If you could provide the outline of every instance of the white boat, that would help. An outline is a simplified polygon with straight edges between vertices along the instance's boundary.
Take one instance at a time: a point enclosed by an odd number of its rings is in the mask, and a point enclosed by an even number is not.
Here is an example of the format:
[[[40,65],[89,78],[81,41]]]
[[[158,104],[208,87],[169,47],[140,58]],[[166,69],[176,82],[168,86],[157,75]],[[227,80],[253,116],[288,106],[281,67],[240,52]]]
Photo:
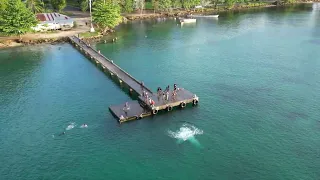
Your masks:
[[[189,18],[187,19],[180,19],[180,23],[195,23],[196,21],[196,19],[193,19]]]
[[[198,18],[202,17],[207,18],[217,18],[220,16],[218,15],[188,15],[188,17]]]

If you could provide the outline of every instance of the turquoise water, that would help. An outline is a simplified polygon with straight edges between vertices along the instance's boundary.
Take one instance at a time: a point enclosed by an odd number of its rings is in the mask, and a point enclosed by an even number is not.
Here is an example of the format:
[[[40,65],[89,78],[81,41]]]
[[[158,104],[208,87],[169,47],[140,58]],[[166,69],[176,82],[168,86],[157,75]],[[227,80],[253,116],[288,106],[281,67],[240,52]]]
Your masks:
[[[137,22],[124,25],[117,31],[118,42],[113,44],[96,44],[96,48],[134,76],[144,81],[147,86],[154,89],[176,83],[201,97],[199,106],[119,125],[108,111],[108,106],[125,102],[130,99],[121,89],[69,44],[31,46],[0,51],[0,179],[122,179],[297,179],[319,179],[320,133],[320,4],[313,4],[296,7],[247,11],[221,14],[218,20],[210,19],[198,19],[196,25],[178,26],[175,20]],[[79,128],[84,123],[88,124],[88,128]],[[58,136],[65,130],[65,135]]]

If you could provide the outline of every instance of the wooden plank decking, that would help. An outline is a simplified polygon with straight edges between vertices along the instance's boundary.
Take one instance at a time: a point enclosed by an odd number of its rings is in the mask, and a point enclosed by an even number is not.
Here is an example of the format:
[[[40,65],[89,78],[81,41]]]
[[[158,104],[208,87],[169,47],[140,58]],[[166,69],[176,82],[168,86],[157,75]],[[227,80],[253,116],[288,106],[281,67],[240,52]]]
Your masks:
[[[142,88],[150,94],[152,94],[152,91],[144,85],[142,86],[140,81],[139,81],[133,77],[128,73],[115,64],[110,60],[100,53],[98,52],[90,46],[89,46],[85,43],[75,36],[71,36],[73,37],[69,37],[71,41],[77,45],[91,57],[93,58],[101,64],[104,69],[105,67],[109,71],[116,75],[121,80],[126,83],[129,87],[136,91],[137,93],[142,94]]]
[[[96,63],[100,64],[104,70],[108,70],[112,74],[116,75],[120,82],[127,84],[129,88],[133,90],[139,94],[138,101],[134,101],[128,102],[131,110],[125,111],[123,110],[125,103],[118,105],[114,105],[109,107],[109,109],[112,113],[119,121],[121,123],[127,121],[138,119],[148,116],[157,114],[161,110],[171,111],[174,107],[178,107],[184,108],[186,104],[191,103],[194,105],[198,105],[199,98],[194,94],[183,88],[179,88],[175,97],[172,96],[172,91],[169,92],[169,96],[168,100],[162,95],[153,92],[139,81],[133,77],[128,73],[122,69],[113,62],[97,51],[75,36],[69,37],[72,44],[73,44],[82,52],[87,56],[92,59],[96,61]],[[143,90],[147,92],[150,98],[155,101],[155,105],[151,106],[148,102],[145,97],[142,97]]]
[[[109,109],[112,113],[118,120],[121,123],[127,121],[135,120],[145,118],[143,117],[149,116],[152,114],[151,111],[141,106],[138,101],[130,101],[132,102],[128,102],[130,109],[127,111],[124,110],[125,104],[125,103],[118,105],[113,105],[109,107]]]

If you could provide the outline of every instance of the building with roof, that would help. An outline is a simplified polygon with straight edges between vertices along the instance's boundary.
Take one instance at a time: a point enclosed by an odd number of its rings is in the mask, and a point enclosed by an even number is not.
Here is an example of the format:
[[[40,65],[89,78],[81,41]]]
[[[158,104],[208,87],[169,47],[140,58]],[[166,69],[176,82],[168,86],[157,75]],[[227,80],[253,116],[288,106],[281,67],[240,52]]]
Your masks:
[[[32,28],[33,30],[38,31],[58,30],[66,30],[70,29],[74,26],[74,22],[72,18],[68,17],[68,16],[57,13],[39,13],[41,14],[36,14],[36,18],[39,20],[39,24],[37,24],[37,26]]]

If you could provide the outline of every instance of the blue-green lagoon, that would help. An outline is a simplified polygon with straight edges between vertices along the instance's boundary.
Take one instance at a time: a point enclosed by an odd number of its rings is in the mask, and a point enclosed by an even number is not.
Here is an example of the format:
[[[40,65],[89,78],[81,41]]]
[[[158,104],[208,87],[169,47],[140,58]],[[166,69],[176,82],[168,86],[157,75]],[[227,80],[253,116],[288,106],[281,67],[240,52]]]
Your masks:
[[[115,35],[119,38],[116,43],[99,43],[94,46],[121,67],[153,89],[176,83],[201,97],[198,107],[171,112],[120,125],[108,110],[109,106],[131,100],[128,96],[109,78],[69,44],[27,46],[18,48],[0,50],[0,179],[8,180],[61,179],[117,179],[121,180],[144,179],[240,179],[268,180],[273,179],[308,180],[319,179],[320,155],[320,4],[307,4],[282,8],[271,8],[237,12],[222,13],[218,19],[198,19],[196,25],[179,26],[174,19],[138,21],[120,26]],[[79,128],[84,123],[88,124],[88,128]],[[60,135],[64,130],[66,135]]]

